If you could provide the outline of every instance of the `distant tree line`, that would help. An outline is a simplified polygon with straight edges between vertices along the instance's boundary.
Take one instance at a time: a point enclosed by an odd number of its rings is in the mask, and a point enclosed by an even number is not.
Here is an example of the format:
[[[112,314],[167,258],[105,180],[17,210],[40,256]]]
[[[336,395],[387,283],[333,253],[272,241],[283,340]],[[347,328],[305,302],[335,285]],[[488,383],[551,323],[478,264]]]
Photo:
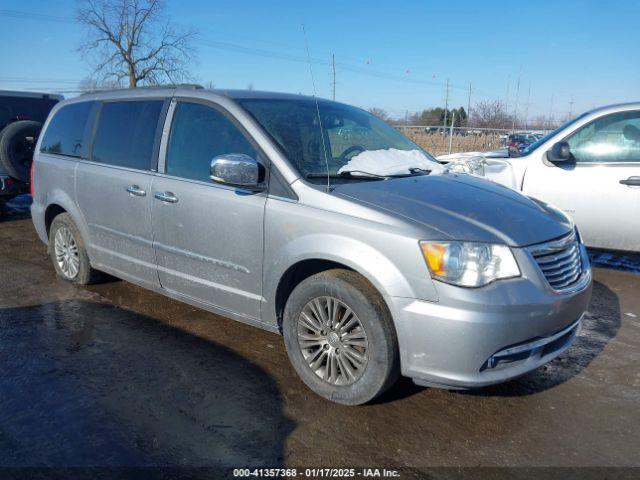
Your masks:
[[[383,109],[376,107],[369,109],[370,113],[393,125],[410,125],[450,127],[452,122],[454,127],[486,128],[495,129],[512,129],[515,123],[515,129],[551,129],[557,127],[557,122],[553,117],[537,116],[531,119],[519,118],[514,122],[514,116],[507,112],[507,107],[499,100],[494,101],[483,101],[478,103],[468,112],[462,107],[446,110],[440,107],[425,109],[419,112],[410,113],[401,118],[393,118]]]

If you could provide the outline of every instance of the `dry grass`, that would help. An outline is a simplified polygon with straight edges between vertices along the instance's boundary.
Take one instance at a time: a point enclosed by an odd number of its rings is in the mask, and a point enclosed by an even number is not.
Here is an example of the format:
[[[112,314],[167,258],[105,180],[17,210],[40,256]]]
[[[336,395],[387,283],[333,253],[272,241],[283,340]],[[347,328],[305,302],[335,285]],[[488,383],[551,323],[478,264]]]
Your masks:
[[[499,134],[495,133],[487,133],[489,134],[471,135],[453,135],[451,153],[470,151],[482,151],[493,150],[501,147],[502,145]],[[402,133],[430,153],[435,156],[449,153],[449,136],[436,133],[426,133],[422,131],[411,129],[401,129]]]

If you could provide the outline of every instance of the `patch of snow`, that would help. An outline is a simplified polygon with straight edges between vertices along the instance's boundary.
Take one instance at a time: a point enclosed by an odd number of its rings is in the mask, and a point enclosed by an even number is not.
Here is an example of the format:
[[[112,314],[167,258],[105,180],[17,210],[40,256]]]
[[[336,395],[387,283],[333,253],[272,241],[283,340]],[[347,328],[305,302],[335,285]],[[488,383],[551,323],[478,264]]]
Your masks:
[[[438,174],[443,171],[443,167],[439,164],[427,158],[423,153],[418,150],[402,150],[391,148],[390,149],[370,150],[364,151],[351,158],[348,163],[343,166],[338,170],[338,174],[350,171],[356,171],[353,175],[362,174],[359,172],[365,172],[377,175],[393,175],[410,174],[409,168],[418,168],[427,170],[431,170],[431,174]]]

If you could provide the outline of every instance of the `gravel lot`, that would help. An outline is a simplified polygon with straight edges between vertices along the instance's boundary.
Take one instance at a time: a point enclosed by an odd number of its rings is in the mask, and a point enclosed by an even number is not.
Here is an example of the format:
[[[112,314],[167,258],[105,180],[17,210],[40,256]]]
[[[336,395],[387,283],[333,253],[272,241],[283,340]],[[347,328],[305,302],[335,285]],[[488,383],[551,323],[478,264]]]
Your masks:
[[[229,468],[249,466],[325,467],[400,467],[403,478],[447,477],[457,471],[430,467],[577,467],[640,467],[640,276],[633,272],[596,267],[594,295],[581,337],[567,353],[547,366],[507,384],[468,393],[420,388],[404,379],[374,404],[361,407],[336,406],[310,393],[291,369],[280,337],[176,302],[118,280],[80,289],[58,279],[23,207],[0,217],[0,374],[0,467],[135,466],[204,467]],[[625,470],[615,472],[625,476],[633,474]]]

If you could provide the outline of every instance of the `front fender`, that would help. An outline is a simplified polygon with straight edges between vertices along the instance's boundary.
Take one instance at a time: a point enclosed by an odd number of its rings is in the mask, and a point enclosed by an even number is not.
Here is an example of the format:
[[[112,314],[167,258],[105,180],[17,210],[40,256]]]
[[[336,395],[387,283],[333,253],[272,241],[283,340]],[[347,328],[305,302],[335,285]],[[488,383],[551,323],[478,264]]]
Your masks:
[[[265,262],[263,294],[268,306],[263,313],[263,320],[270,322],[276,322],[277,313],[275,307],[276,293],[280,280],[288,269],[300,262],[307,260],[326,260],[341,264],[363,275],[385,298],[392,297],[418,298],[426,296],[424,292],[416,292],[407,278],[387,256],[369,244],[355,239],[336,234],[315,233],[298,237],[283,245],[278,250],[269,253],[269,261]],[[432,298],[436,291],[425,293]]]

